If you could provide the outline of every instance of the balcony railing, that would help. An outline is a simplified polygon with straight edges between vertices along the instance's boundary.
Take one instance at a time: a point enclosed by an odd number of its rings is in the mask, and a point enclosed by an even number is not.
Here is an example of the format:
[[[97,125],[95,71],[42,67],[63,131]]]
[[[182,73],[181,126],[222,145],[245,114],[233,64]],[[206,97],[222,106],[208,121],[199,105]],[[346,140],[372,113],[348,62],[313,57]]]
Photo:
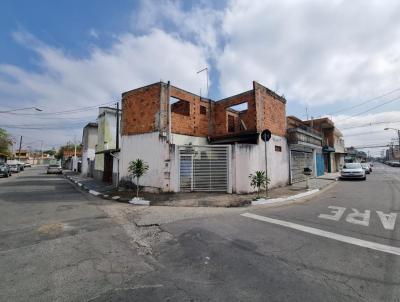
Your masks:
[[[299,144],[304,143],[313,145],[318,146],[322,146],[322,139],[321,134],[317,131],[308,127],[303,126],[305,127],[301,127],[291,128],[287,130],[288,136],[288,140],[289,144]]]

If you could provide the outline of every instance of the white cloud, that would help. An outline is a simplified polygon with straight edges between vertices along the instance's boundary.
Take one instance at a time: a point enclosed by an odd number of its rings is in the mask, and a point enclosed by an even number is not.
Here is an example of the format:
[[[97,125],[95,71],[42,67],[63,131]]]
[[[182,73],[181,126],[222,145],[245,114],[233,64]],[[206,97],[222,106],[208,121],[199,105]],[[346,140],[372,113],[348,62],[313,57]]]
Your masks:
[[[14,34],[15,39],[36,53],[39,58],[36,62],[39,71],[29,71],[16,66],[4,64],[0,65],[0,92],[4,106],[15,107],[29,107],[34,106],[44,109],[43,113],[48,112],[55,112],[73,108],[90,106],[119,99],[122,92],[148,84],[162,80],[195,92],[199,91],[201,84],[195,72],[200,68],[207,65],[206,56],[203,50],[191,42],[185,41],[176,36],[168,34],[161,30],[154,29],[143,35],[135,35],[128,33],[120,35],[108,49],[93,48],[88,57],[80,58],[68,56],[65,51],[45,44],[26,32],[18,32]],[[27,116],[21,117],[13,116],[11,124],[30,124],[47,123],[48,121]],[[58,134],[51,138],[57,143],[61,143],[66,139]],[[81,130],[76,130],[76,134],[79,139]],[[89,112],[84,112],[79,115],[88,116]],[[95,118],[96,109],[91,112]],[[42,130],[37,136],[43,136]],[[72,131],[64,131],[66,135]]]
[[[307,1],[252,1],[251,5],[245,0],[230,1],[223,23],[223,34],[227,42],[221,56],[218,59],[218,67],[221,74],[220,83],[223,95],[227,95],[247,89],[249,80],[257,80],[280,93],[284,93],[289,100],[316,105],[364,99],[366,95],[375,95],[397,87],[400,77],[400,5],[398,1]]]
[[[92,28],[88,31],[88,35],[96,39],[100,38],[99,37],[99,33],[93,28]]]

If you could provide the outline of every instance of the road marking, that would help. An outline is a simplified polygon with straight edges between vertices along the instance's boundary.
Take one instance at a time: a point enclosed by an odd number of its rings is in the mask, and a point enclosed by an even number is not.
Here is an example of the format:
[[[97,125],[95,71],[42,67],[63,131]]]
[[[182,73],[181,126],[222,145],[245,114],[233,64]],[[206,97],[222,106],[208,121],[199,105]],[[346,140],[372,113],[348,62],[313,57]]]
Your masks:
[[[365,210],[365,212],[363,213],[352,207],[353,213],[348,214],[346,218],[346,221],[350,223],[366,226],[369,226],[370,216],[370,210]]]
[[[332,215],[328,214],[321,214],[317,217],[330,220],[339,221],[342,216],[344,213],[346,209],[347,208],[334,206],[329,206],[327,207],[334,210],[330,212],[332,213]]]
[[[248,213],[244,213],[239,215],[261,221],[282,226],[293,229],[308,233],[327,238],[366,248],[379,251],[396,255],[400,256],[400,248],[391,246],[368,241],[356,238],[338,234],[311,227],[301,225],[286,221],[270,218],[254,214]]]
[[[380,219],[384,228],[387,230],[394,230],[397,214],[398,213],[392,213],[386,214],[381,211],[376,211],[376,212]]]
[[[363,213],[354,208],[351,208],[353,212],[348,214],[345,219],[347,222],[358,225],[369,226],[371,211],[366,209]],[[397,216],[397,213],[390,213],[386,214],[381,211],[376,211],[377,214],[385,230],[394,230]],[[328,206],[329,209],[332,209],[331,214],[319,214],[317,218],[339,221],[343,215],[347,208],[342,207],[332,206]]]

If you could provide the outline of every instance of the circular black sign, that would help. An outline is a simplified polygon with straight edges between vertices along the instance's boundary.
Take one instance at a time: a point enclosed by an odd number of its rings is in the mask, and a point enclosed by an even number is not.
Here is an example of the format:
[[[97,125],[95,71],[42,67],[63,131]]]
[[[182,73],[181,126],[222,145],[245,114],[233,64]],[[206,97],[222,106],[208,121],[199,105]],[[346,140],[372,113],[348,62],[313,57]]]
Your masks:
[[[261,139],[265,142],[269,141],[271,137],[271,133],[270,130],[266,129],[262,131],[261,135]]]

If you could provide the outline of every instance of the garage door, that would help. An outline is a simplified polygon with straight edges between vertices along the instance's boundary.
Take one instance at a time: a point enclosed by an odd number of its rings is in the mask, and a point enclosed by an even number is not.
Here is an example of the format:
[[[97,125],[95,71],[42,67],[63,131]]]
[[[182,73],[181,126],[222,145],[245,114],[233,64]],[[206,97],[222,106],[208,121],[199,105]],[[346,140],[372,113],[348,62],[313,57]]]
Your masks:
[[[180,191],[196,191],[219,192],[228,192],[229,180],[229,146],[188,146],[179,146],[180,187]]]
[[[291,173],[292,183],[302,181],[306,179],[306,177],[303,173],[305,168],[307,167],[313,170],[314,170],[313,163],[313,155],[312,151],[291,150],[291,163],[290,161],[291,167]]]

